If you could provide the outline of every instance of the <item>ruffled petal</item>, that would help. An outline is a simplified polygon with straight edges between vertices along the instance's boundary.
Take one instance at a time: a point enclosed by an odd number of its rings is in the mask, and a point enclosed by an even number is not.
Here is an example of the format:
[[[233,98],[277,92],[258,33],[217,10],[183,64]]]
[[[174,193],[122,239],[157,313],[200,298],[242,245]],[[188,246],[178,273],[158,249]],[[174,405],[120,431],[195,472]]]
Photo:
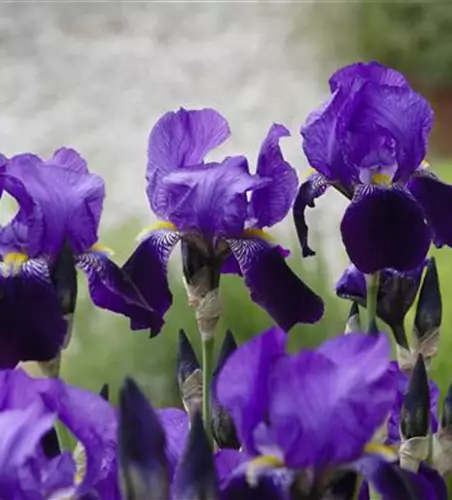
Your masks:
[[[322,317],[324,308],[321,298],[299,279],[286,263],[277,248],[258,238],[228,239],[230,248],[239,264],[247,286],[250,290],[252,300],[265,309],[278,325],[287,331],[297,323],[314,323]]]
[[[270,375],[269,390],[271,395],[268,417],[277,444],[284,454],[285,462],[289,468],[303,468],[311,466],[320,469],[329,465],[349,462],[361,456],[365,445],[383,422],[392,405],[395,394],[395,386],[389,370],[390,344],[384,336],[372,337],[360,334],[350,334],[327,342],[315,352],[303,351],[299,355],[280,358],[274,365]]]
[[[394,177],[394,181],[407,181],[411,175],[425,157],[427,145],[427,139],[433,123],[433,111],[428,102],[420,95],[408,87],[400,87],[384,85],[374,82],[367,82],[362,90],[362,99],[361,104],[354,114],[353,119],[353,129],[366,133],[370,136],[383,132],[390,134],[396,143],[396,156],[397,170]]]
[[[291,136],[289,130],[281,124],[273,124],[269,131],[267,136],[262,145],[259,154],[257,164],[257,174],[261,177],[268,178],[273,181],[266,186],[253,192],[251,198],[251,210],[253,218],[257,227],[273,226],[284,218],[290,209],[296,196],[298,181],[297,175],[295,169],[287,162],[284,159],[279,143],[281,137]]]
[[[161,187],[160,182],[163,177],[172,171],[189,166],[194,166],[202,163],[207,153],[221,144],[229,137],[230,131],[226,119],[213,109],[187,110],[182,108],[175,112],[169,112],[162,116],[154,126],[149,136],[147,173],[146,178],[148,183],[147,192],[152,210],[163,219],[167,210],[168,197],[166,189]]]
[[[128,275],[104,254],[100,252],[90,251],[78,256],[76,262],[78,267],[87,274],[91,298],[96,306],[127,316],[130,320],[132,330],[149,328],[152,334],[157,334],[163,325],[162,316],[150,306],[131,280]]]
[[[301,134],[303,138],[303,149],[311,167],[317,171],[329,180],[338,182],[344,187],[349,188],[359,175],[355,166],[346,161],[343,156],[345,139],[348,133],[347,127],[357,103],[353,94],[347,94],[338,89],[321,107],[310,114],[306,122],[301,129]]]
[[[172,295],[168,285],[167,270],[168,261],[171,253],[180,238],[177,232],[164,229],[158,229],[150,232],[148,236],[141,242],[134,252],[123,266],[122,269],[134,284],[149,305],[163,317],[166,312],[172,304]]]
[[[342,238],[348,255],[357,268],[364,273],[371,273],[386,268],[392,268],[399,271],[405,271],[413,269],[422,265],[426,256],[430,243],[430,233],[421,208],[407,191],[395,188],[391,189],[366,186],[357,191],[353,200],[348,207],[341,223]]]
[[[243,231],[248,214],[248,203],[246,197],[247,192],[260,188],[270,183],[271,179],[264,179],[249,174],[246,157],[227,157],[221,164],[213,163],[190,169],[186,168],[170,173],[163,179],[162,184],[167,190],[170,198],[166,218],[182,231],[189,232],[198,231],[210,240],[213,236],[238,235]]]
[[[286,334],[280,329],[275,327],[262,334],[243,345],[228,358],[218,377],[216,385],[216,396],[219,402],[229,413],[232,417],[239,433],[240,439],[248,453],[257,454],[253,436],[253,432],[258,423],[263,420],[267,410],[270,395],[268,391],[267,376],[276,359],[285,354]]]
[[[320,174],[312,174],[301,185],[293,207],[293,216],[298,238],[302,249],[303,257],[313,256],[316,253],[308,246],[308,228],[305,217],[305,211],[307,207],[313,208],[315,205],[315,199],[324,194],[329,185],[328,181]]]
[[[97,241],[97,233],[105,191],[104,181],[98,176],[89,173],[86,167],[86,163],[77,152],[71,149],[63,148],[55,152],[54,157],[45,162],[33,155],[18,155],[10,159],[3,175],[5,190],[17,199],[20,207],[20,214],[14,219],[12,228],[5,228],[7,236],[19,231],[19,236],[23,236],[20,231],[24,231],[24,224],[26,221],[27,231],[25,248],[29,255],[52,254],[58,252],[65,239],[69,239],[71,246],[76,254],[85,251]]]
[[[67,329],[67,324],[62,314],[57,294],[52,285],[47,264],[44,260],[30,259],[18,267],[14,268],[14,264],[0,263],[0,368],[14,367],[19,361],[47,361],[54,358],[59,352],[63,345]]]
[[[330,78],[329,83],[331,92],[334,92],[339,87],[345,90],[350,90],[357,80],[366,81],[372,81],[379,84],[397,87],[409,87],[409,83],[403,75],[394,69],[388,68],[375,61],[372,61],[367,63],[359,62],[346,66],[340,69]]]
[[[418,171],[410,180],[407,186],[410,191],[423,208],[429,225],[432,231],[434,244],[438,247],[445,245],[452,246],[452,225],[450,224],[449,215],[452,210],[452,186],[441,181],[433,174],[429,172]]]
[[[43,403],[48,411],[57,415],[62,422],[75,436],[82,444],[86,452],[86,472],[76,492],[80,495],[87,492],[111,470],[111,463],[115,460],[116,452],[116,433],[117,423],[114,409],[98,395],[67,385],[61,380],[52,378],[48,379],[31,377],[22,370],[5,370],[0,372],[0,384],[2,388],[2,394],[0,400],[0,410],[11,409],[25,409],[36,403]]]

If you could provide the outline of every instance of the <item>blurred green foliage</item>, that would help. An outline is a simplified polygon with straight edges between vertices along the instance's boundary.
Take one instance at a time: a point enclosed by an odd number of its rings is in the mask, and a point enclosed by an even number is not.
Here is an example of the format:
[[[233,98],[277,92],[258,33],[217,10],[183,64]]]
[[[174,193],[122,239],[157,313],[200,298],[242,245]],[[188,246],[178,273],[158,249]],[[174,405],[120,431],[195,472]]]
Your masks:
[[[82,275],[79,286],[79,299],[76,312],[74,334],[69,349],[65,352],[62,371],[65,379],[71,383],[81,385],[97,392],[105,381],[112,385],[111,393],[114,399],[125,374],[132,374],[145,390],[155,406],[179,406],[180,402],[177,394],[174,371],[178,330],[184,328],[191,339],[200,357],[200,347],[193,310],[189,308],[181,279],[179,263],[176,254],[171,265],[170,284],[174,297],[173,305],[166,317],[166,322],[162,332],[156,338],[150,339],[146,331],[133,332],[129,330],[128,320],[112,313],[95,308],[88,296],[86,283]],[[327,337],[337,333],[343,328],[348,305],[333,296],[330,280],[326,274],[328,267],[321,253],[314,259],[302,263],[298,243],[294,241],[292,246],[293,252],[288,264],[326,301],[324,321],[315,325],[298,325],[290,332],[289,349],[314,346]],[[226,328],[230,328],[239,343],[243,342],[272,325],[271,318],[251,301],[248,290],[239,276],[222,276],[221,292],[226,312],[219,325],[216,346],[218,351]],[[136,221],[129,222],[104,236],[101,241],[117,250],[116,261],[123,262],[131,251],[138,226]]]
[[[441,2],[371,2],[363,0],[355,4],[354,30],[350,31],[351,42],[355,44],[362,59],[375,59],[382,63],[400,70],[414,83],[424,88],[439,88],[450,87],[452,82],[452,4]]]
[[[146,331],[130,332],[127,319],[109,312],[94,307],[89,298],[84,277],[80,277],[80,296],[76,312],[74,337],[68,350],[64,353],[63,376],[68,382],[98,391],[104,382],[110,382],[113,401],[125,374],[132,374],[145,390],[155,406],[180,406],[174,375],[177,337],[179,329],[184,328],[194,344],[200,357],[200,348],[193,311],[188,307],[176,255],[171,266],[170,285],[174,295],[174,303],[167,316],[163,330],[156,338],[150,339]],[[322,252],[322,245],[321,240],[312,242],[318,253],[314,259],[302,260],[297,241],[291,241],[292,254],[288,263],[325,301],[325,316],[317,325],[299,325],[293,328],[289,337],[289,348],[313,347],[319,344],[326,338],[342,332],[350,303],[334,297],[332,277],[328,275],[328,265]],[[249,293],[240,277],[223,276],[221,286],[221,291],[225,307],[225,314],[218,328],[217,350],[227,327],[231,329],[240,344],[273,324],[270,317],[250,300]],[[439,353],[432,365],[432,377],[439,385],[443,394],[452,380],[451,358],[452,354],[452,337],[451,333],[452,311],[448,306],[452,292],[452,250],[446,247],[440,250],[433,249],[431,254],[436,256],[440,275],[443,300],[443,319]],[[115,248],[117,261],[122,263],[133,248],[133,242],[139,226],[137,221],[131,221],[104,235],[102,242]],[[452,169],[445,165],[438,168],[437,172],[443,179],[452,183]],[[407,317],[407,331],[410,332],[414,314],[414,307]]]

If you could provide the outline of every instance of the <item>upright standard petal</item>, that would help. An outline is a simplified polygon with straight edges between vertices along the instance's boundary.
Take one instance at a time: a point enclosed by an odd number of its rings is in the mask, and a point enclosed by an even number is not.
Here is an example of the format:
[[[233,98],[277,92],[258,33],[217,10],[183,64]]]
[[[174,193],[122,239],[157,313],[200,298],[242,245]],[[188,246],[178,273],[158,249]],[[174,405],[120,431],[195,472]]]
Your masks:
[[[207,153],[224,142],[230,135],[229,127],[226,120],[216,111],[212,109],[188,110],[182,108],[175,112],[169,112],[162,116],[154,126],[149,136],[147,174],[147,194],[153,211],[161,217],[165,218],[168,200],[166,191],[160,184],[163,177],[172,171],[189,166],[194,166],[203,162]]]
[[[303,149],[311,167],[317,171],[330,181],[336,181],[346,188],[350,188],[352,184],[357,178],[357,172],[354,165],[350,164],[344,159],[343,152],[344,141],[347,133],[347,125],[356,106],[355,99],[338,89],[320,108],[309,115],[305,124],[301,129],[301,134],[303,138]]]
[[[289,130],[281,124],[273,124],[269,131],[267,136],[262,145],[259,154],[257,164],[257,173],[260,177],[272,179],[272,182],[260,189],[253,192],[251,196],[251,207],[252,217],[255,221],[255,225],[258,227],[272,226],[283,219],[289,211],[296,196],[298,181],[297,175],[295,169],[287,162],[284,159],[279,143],[281,137],[291,136]]]
[[[427,220],[433,234],[433,243],[438,247],[445,245],[452,246],[452,228],[447,215],[450,214],[452,209],[452,186],[442,182],[433,173],[418,170],[415,174],[409,181],[407,186],[409,190],[424,209]]]
[[[25,249],[30,256],[56,253],[62,245],[65,238],[69,239],[71,246],[76,254],[85,251],[97,241],[97,233],[105,191],[103,180],[98,176],[88,172],[84,160],[73,150],[64,148],[57,151],[52,159],[44,161],[33,155],[19,155],[10,159],[3,174],[5,190],[13,196],[19,203],[21,215],[12,222],[16,227],[13,232],[17,232],[18,221],[22,231],[25,220],[27,228],[27,243]],[[3,228],[0,239],[7,238],[11,239],[12,227]]]
[[[320,174],[311,174],[308,179],[301,184],[293,208],[293,216],[298,238],[302,249],[302,253],[303,257],[313,256],[316,253],[308,246],[308,227],[305,218],[305,211],[307,207],[313,208],[315,205],[315,199],[324,194],[329,185],[328,181]]]
[[[409,88],[408,82],[404,76],[396,70],[386,67],[376,61],[372,61],[367,63],[363,62],[358,62],[344,67],[340,69],[333,74],[329,81],[330,88],[331,92],[335,92],[338,87],[348,91],[356,82],[356,80],[360,80],[364,83],[366,81],[371,81],[380,84],[395,87],[404,87]]]
[[[178,233],[170,229],[161,228],[150,232],[140,243],[133,253],[122,267],[123,272],[127,275],[137,288],[148,304],[163,317],[166,312],[172,304],[172,295],[168,284],[167,271],[168,261],[172,251],[179,240]]]
[[[392,189],[366,186],[357,191],[353,200],[348,207],[341,223],[342,238],[348,255],[357,268],[364,273],[372,273],[387,268],[392,268],[398,271],[407,271],[421,266],[426,256],[430,243],[430,233],[421,208],[407,191],[396,188]]]
[[[54,358],[59,352],[63,345],[67,328],[67,324],[63,316],[58,297],[50,279],[48,267],[45,261],[38,259],[30,259],[21,264],[10,262],[0,263],[0,368],[14,367],[19,361],[47,361]]]
[[[285,354],[286,334],[278,328],[273,328],[243,345],[229,357],[219,374],[216,384],[216,395],[219,402],[233,417],[240,439],[248,453],[256,454],[257,452],[254,441],[253,432],[258,423],[264,420],[267,411],[270,394],[268,390],[268,373],[277,359]]]
[[[299,279],[286,263],[277,248],[259,238],[245,238],[241,239],[229,239],[228,242],[231,250],[239,264],[247,286],[250,290],[252,300],[265,309],[280,327],[287,331],[297,323],[314,323],[322,317],[324,308],[321,298]]]
[[[355,111],[353,118],[353,128],[374,136],[376,130],[387,131],[396,142],[396,155],[397,169],[393,180],[406,182],[425,157],[427,145],[427,139],[433,123],[433,111],[429,104],[421,95],[406,87],[392,87],[374,82],[367,82],[363,88],[361,105]]]
[[[130,318],[132,330],[149,328],[152,335],[158,334],[163,324],[162,316],[152,308],[126,273],[121,269],[103,253],[95,251],[91,251],[77,256],[77,266],[85,272],[88,278],[90,295],[96,306],[121,314]]]
[[[272,181],[249,175],[247,162],[245,157],[227,157],[222,163],[213,163],[190,169],[181,169],[169,174],[163,179],[162,184],[167,190],[171,198],[167,213],[167,219],[171,222],[180,230],[186,232],[198,232],[210,239],[215,236],[238,235],[243,231],[248,212],[248,203],[246,197],[246,193],[262,187]]]
[[[294,468],[313,466],[321,469],[328,465],[350,462],[362,454],[364,447],[384,420],[392,404],[396,391],[390,371],[390,351],[389,342],[383,337],[370,337],[363,334],[351,334],[331,340],[315,352],[305,351],[297,355],[280,358],[274,366],[270,376],[270,398],[269,417],[276,442],[283,452],[287,466]]]

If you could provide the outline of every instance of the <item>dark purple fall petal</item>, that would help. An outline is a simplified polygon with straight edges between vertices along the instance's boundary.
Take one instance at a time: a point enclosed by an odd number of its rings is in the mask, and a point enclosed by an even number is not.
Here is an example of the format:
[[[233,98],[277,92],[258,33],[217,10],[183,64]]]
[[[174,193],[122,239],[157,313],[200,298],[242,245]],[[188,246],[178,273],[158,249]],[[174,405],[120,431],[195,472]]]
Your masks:
[[[426,256],[430,243],[430,234],[429,229],[425,222],[422,209],[407,191],[399,189],[392,189],[367,186],[357,191],[353,200],[348,207],[341,223],[341,231],[344,244],[350,259],[362,273],[372,273],[387,268],[392,268],[399,271],[406,271],[421,266]]]
[[[167,268],[169,258],[172,251],[179,240],[179,235],[173,231],[163,229],[159,229],[151,232],[144,240],[143,239],[133,253],[122,267],[122,269],[138,289],[148,304],[163,317],[163,316],[172,304],[172,295],[168,285]]]
[[[445,245],[452,246],[452,227],[448,215],[452,210],[452,186],[442,182],[436,176],[431,173],[426,174],[418,171],[410,180],[407,187],[423,208],[429,225],[432,230],[434,244],[438,247]]]
[[[265,309],[278,325],[287,331],[297,323],[314,323],[322,317],[324,308],[321,298],[299,279],[286,263],[278,249],[260,238],[245,238],[241,239],[229,239],[228,242],[231,250],[239,264],[247,286],[250,290],[252,300]]]
[[[99,176],[89,173],[86,167],[86,163],[75,150],[63,148],[55,152],[50,160],[44,161],[36,156],[28,154],[14,156],[8,162],[2,175],[4,189],[18,201],[21,210],[14,220],[0,231],[0,240],[3,247],[8,243],[14,243],[13,236],[17,236],[16,244],[22,243],[26,237],[26,253],[32,257],[44,254],[52,255],[58,252],[64,240],[68,239],[75,254],[85,251],[97,241],[97,233],[105,191],[103,180]]]
[[[302,249],[302,253],[303,257],[313,256],[316,253],[308,246],[308,227],[305,218],[305,211],[307,207],[313,208],[315,205],[315,199],[324,194],[329,185],[328,181],[320,174],[312,174],[300,186],[293,208],[293,216],[298,238]]]
[[[154,126],[149,137],[147,175],[147,194],[153,211],[162,218],[167,216],[168,193],[166,188],[161,185],[162,178],[173,171],[202,164],[208,152],[212,150],[224,142],[230,135],[229,127],[226,120],[216,111],[212,109],[192,110],[188,111],[182,108],[175,112],[167,112]]]
[[[239,348],[229,357],[218,376],[216,387],[216,395],[219,402],[233,418],[241,441],[246,451],[251,454],[255,454],[259,451],[255,447],[253,432],[256,427],[265,417],[270,396],[267,381],[268,374],[276,360],[284,355],[287,336],[281,329],[274,327],[243,345]]]
[[[267,136],[262,145],[259,154],[257,164],[257,173],[260,177],[268,178],[273,181],[266,186],[253,192],[251,196],[251,211],[257,227],[273,226],[284,218],[290,209],[297,193],[298,180],[296,172],[284,159],[279,144],[280,138],[290,136],[289,130],[281,124],[273,124],[269,131]]]
[[[127,316],[131,322],[131,328],[134,330],[150,328],[152,334],[158,334],[163,324],[162,316],[150,306],[129,277],[112,261],[104,253],[91,251],[77,256],[77,266],[87,274],[91,298],[96,306]]]
[[[294,356],[287,356],[277,361],[270,375],[270,400],[269,417],[278,446],[284,453],[285,463],[292,468],[302,468],[312,465],[319,468],[332,463],[346,463],[360,457],[364,447],[384,420],[393,402],[395,391],[393,378],[388,371],[389,366],[390,344],[385,335],[375,337],[356,333],[336,337],[325,343],[314,352],[306,351]],[[368,400],[372,393],[372,402]]]
[[[13,272],[9,264],[1,263],[2,270],[0,277],[0,368],[14,367],[19,361],[47,361],[54,358],[59,352],[63,345],[67,329],[67,324],[62,314],[59,300],[50,280],[48,266],[44,260],[36,259],[30,259]]]

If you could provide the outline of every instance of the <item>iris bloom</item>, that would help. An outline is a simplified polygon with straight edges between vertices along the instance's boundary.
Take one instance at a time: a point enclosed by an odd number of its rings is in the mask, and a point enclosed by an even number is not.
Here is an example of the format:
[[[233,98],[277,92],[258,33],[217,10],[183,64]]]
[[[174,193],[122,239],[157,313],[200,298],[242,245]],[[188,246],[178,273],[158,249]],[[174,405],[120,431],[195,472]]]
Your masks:
[[[301,186],[294,208],[294,216],[304,256],[313,254],[307,243],[307,229],[304,213],[307,206],[313,206],[315,198],[323,194],[328,186],[333,186],[351,200],[341,222],[342,239],[350,259],[361,272],[370,273],[386,268],[402,271],[414,269],[422,264],[432,240],[436,246],[452,245],[452,228],[448,220],[452,197],[452,187],[443,183],[429,171],[424,160],[427,146],[427,138],[433,122],[433,112],[426,100],[413,90],[402,75],[375,62],[353,64],[337,71],[329,81],[331,96],[321,107],[310,115],[301,130],[304,151],[310,164],[316,171]]]
[[[254,301],[266,310],[281,327],[288,331],[296,322],[316,322],[323,314],[323,303],[287,266],[280,250],[264,232],[262,228],[272,226],[283,219],[292,205],[297,189],[297,177],[294,169],[284,160],[279,145],[280,138],[289,135],[288,129],[274,123],[262,144],[257,161],[257,174],[249,174],[247,159],[242,156],[227,157],[221,162],[205,162],[206,155],[225,141],[230,135],[228,124],[220,114],[212,109],[188,110],[166,113],[155,125],[149,136],[147,175],[147,193],[152,210],[163,222],[147,232],[134,253],[124,267],[149,303],[163,316],[173,301],[167,280],[167,265],[169,256],[179,239],[193,248],[219,272],[236,272],[242,275]]]
[[[302,494],[321,499],[331,486],[335,471],[353,470],[367,477],[382,494],[390,493],[390,486],[384,481],[390,471],[396,471],[384,458],[391,458],[384,446],[369,444],[377,429],[382,425],[392,406],[396,391],[394,379],[390,371],[390,345],[385,335],[369,336],[356,333],[340,336],[326,342],[314,351],[303,351],[295,355],[287,355],[285,349],[286,337],[280,329],[273,328],[237,349],[226,362],[217,381],[217,397],[234,419],[240,439],[247,454],[257,457],[247,465],[246,476],[253,481],[261,468],[285,467],[298,474]],[[392,495],[387,498],[406,498]],[[393,488],[397,488],[397,483],[391,482]]]
[[[55,152],[51,160],[42,160],[33,154],[22,154],[0,161],[0,187],[18,201],[19,210],[9,224],[0,228],[0,252],[2,259],[0,281],[0,366],[9,367],[26,360],[46,361],[56,356],[64,343],[68,326],[63,316],[74,312],[76,290],[75,265],[85,271],[88,277],[91,297],[96,305],[129,316],[133,326],[155,327],[161,325],[161,319],[146,303],[139,293],[115,264],[108,257],[103,247],[97,244],[99,223],[105,194],[104,183],[99,176],[89,173],[85,160],[75,150],[63,148]]]
[[[0,497],[15,500],[32,499],[47,500],[65,491],[69,496],[64,498],[79,498],[94,492],[101,493],[108,476],[114,480],[109,491],[117,491],[115,463],[116,445],[116,419],[114,409],[99,396],[80,389],[68,386],[58,379],[34,379],[21,370],[0,370],[0,425],[2,430],[0,441]],[[51,458],[46,457],[45,450],[42,445],[44,437],[57,418],[75,435],[83,450],[82,467],[76,468],[76,462],[69,452],[64,452]],[[107,496],[113,500],[120,497]]]
[[[405,272],[399,272],[393,269],[385,269],[380,274],[378,291],[377,296],[377,315],[390,326],[398,343],[407,349],[408,347],[404,326],[404,319],[408,311],[412,305],[419,289],[421,281],[424,264],[412,270]],[[344,272],[336,284],[336,293],[339,297],[352,300],[362,306],[366,307],[367,297],[367,288],[365,275],[361,272],[352,263]]]

